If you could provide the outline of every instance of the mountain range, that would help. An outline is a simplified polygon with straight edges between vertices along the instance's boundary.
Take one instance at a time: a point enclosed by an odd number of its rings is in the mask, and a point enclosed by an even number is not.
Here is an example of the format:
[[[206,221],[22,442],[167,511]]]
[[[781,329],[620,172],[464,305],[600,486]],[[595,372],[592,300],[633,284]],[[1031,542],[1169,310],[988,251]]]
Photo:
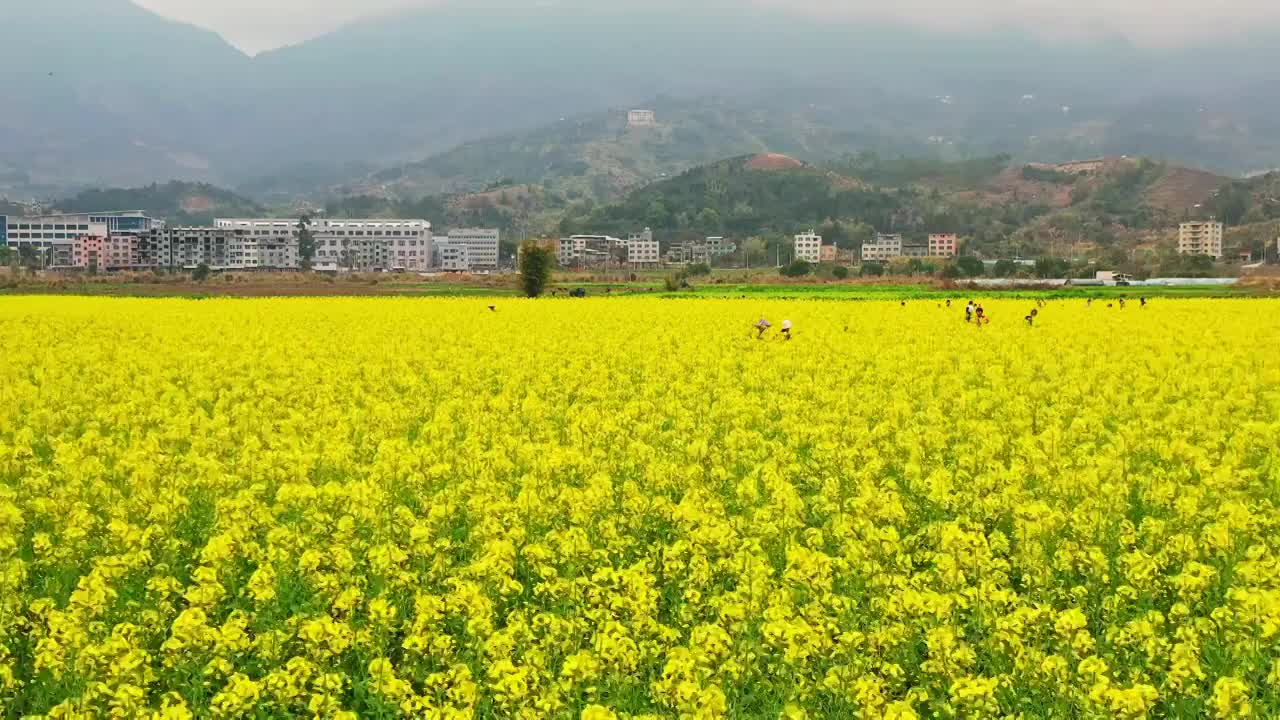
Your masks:
[[[1106,154],[1149,155],[1235,175],[1280,166],[1280,104],[1275,91],[1276,38],[1263,35],[1172,50],[1141,49],[1115,38],[1052,45],[1004,30],[958,35],[712,1],[693,9],[665,0],[629,9],[582,0],[504,8],[485,2],[440,6],[367,19],[299,45],[249,57],[210,32],[160,17],[125,0],[45,0],[5,9],[7,41],[0,45],[0,79],[8,99],[0,120],[0,193],[38,195],[101,185],[141,185],[174,178],[232,185],[256,196],[312,195],[398,184],[413,191],[462,187],[495,179],[542,180],[529,148],[540,143],[549,173],[595,180],[590,168],[636,164],[601,182],[628,186],[730,154],[774,150],[814,158],[868,150],[971,158],[1004,151],[1019,159],[1052,161]],[[603,159],[625,109],[650,106],[666,116],[666,136],[654,146]]]

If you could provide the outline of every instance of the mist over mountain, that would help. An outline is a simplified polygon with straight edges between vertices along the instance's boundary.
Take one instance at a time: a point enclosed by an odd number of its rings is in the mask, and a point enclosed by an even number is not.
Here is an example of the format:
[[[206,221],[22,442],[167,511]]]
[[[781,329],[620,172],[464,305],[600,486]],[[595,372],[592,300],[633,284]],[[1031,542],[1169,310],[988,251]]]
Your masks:
[[[395,167],[437,155],[468,141],[517,133],[610,108],[642,107],[658,98],[729,100],[757,111],[806,116],[826,133],[867,138],[882,130],[914,143],[1027,156],[1085,152],[1153,155],[1233,174],[1280,165],[1274,75],[1278,45],[1265,36],[1164,51],[1138,48],[1121,39],[1051,44],[1014,32],[940,33],[848,18],[714,4],[692,9],[663,5],[627,7],[566,3],[495,11],[482,6],[423,9],[366,19],[310,41],[250,58],[208,31],[161,18],[124,0],[46,0],[5,11],[10,38],[0,46],[0,79],[10,99],[0,117],[0,190],[134,184],[177,178],[251,186],[265,178],[290,178],[294,185],[330,185],[348,168]]]

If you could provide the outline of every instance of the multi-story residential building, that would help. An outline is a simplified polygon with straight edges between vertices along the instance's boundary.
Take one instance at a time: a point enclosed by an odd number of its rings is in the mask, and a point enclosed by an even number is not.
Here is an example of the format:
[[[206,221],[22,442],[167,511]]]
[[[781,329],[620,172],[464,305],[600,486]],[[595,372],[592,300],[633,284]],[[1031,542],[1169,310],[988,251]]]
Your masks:
[[[277,269],[292,270],[301,268],[299,220],[283,218],[272,219],[262,218],[254,219],[225,218],[215,219],[214,228],[227,231],[225,267],[238,270],[256,270]]]
[[[735,243],[720,236],[710,236],[700,240],[687,240],[670,246],[665,256],[668,262],[679,264],[688,263],[709,263],[718,258],[730,255],[738,249]]]
[[[49,266],[53,268],[68,268],[73,267],[73,259],[74,241],[55,241],[53,245],[46,251],[46,258],[49,262]]]
[[[300,269],[300,242],[298,238],[283,236],[261,237],[251,236],[234,230],[228,241],[228,268],[249,270],[258,269],[272,269],[289,270]]]
[[[575,235],[560,241],[558,262],[562,268],[580,268],[600,266],[609,263],[614,257],[614,251],[624,247],[623,241],[616,237],[604,235]]]
[[[103,246],[106,242],[106,236],[90,235],[85,235],[73,241],[72,262],[72,267],[83,269],[98,270],[107,270],[109,266]]]
[[[652,229],[647,227],[642,230],[643,231],[630,233],[626,238],[626,242],[641,241],[650,241],[654,239]]]
[[[937,233],[928,235],[928,254],[932,257],[955,257],[958,253],[958,241],[957,236],[953,233]]]
[[[464,228],[460,229],[451,229],[448,234],[449,243],[464,243],[467,247],[467,254],[468,270],[490,270],[495,269],[499,266],[500,232],[496,229]]]
[[[142,269],[141,259],[138,253],[138,238],[134,235],[117,234],[108,236],[86,235],[81,236],[72,241],[72,267],[95,270],[119,270]]]
[[[142,268],[165,269],[173,267],[170,246],[170,229],[153,228],[149,231],[133,235],[133,250],[132,254],[138,267]]]
[[[560,238],[557,250],[557,263],[562,268],[569,268],[577,265],[582,252],[585,247],[585,239],[581,237]]]
[[[657,268],[661,261],[660,245],[656,239],[647,241],[634,241],[627,244],[627,262],[634,268]]]
[[[1179,254],[1196,255],[1205,255],[1215,258],[1221,258],[1223,254],[1223,239],[1224,225],[1220,222],[1210,221],[1182,222],[1179,227],[1178,244],[1178,250]]]
[[[903,257],[914,258],[923,258],[931,256],[931,252],[928,244],[924,242],[909,242],[903,241],[900,255]]]
[[[664,256],[666,261],[673,264],[684,264],[691,261],[690,246],[685,243],[679,243],[669,246]]]
[[[381,219],[315,219],[308,226],[315,243],[314,263],[319,267],[343,268],[364,271],[402,270],[425,271],[431,264],[433,241],[430,222],[420,219],[401,220]],[[256,219],[215,219],[215,227],[241,231],[241,236],[267,239],[298,238],[297,220],[260,218]]]
[[[705,239],[705,243],[708,255],[712,258],[717,258],[732,254],[736,251],[737,247],[735,243],[720,236],[710,236]]]
[[[838,248],[833,244],[823,244],[820,248],[820,262],[825,263],[833,263],[837,262],[838,256]]]
[[[469,252],[470,248],[469,244],[463,241],[455,241],[451,239],[443,239],[434,245],[434,251],[435,255],[433,263],[437,268],[446,272],[466,272],[470,270],[471,264]]]
[[[214,269],[226,269],[231,267],[228,248],[234,232],[205,227],[152,227],[149,231],[103,237],[89,235],[83,236],[74,242],[71,266],[82,269],[95,268],[105,270],[171,268],[194,268],[202,264]]]
[[[891,234],[877,234],[876,241],[862,244],[861,256],[862,262],[875,261],[884,261],[903,255],[903,243],[901,235]]]
[[[355,270],[369,272],[379,272],[394,269],[406,269],[402,266],[397,266],[390,243],[382,240],[366,238],[359,238],[349,242],[346,267]]]
[[[646,228],[638,233],[633,233],[628,236],[625,242],[628,263],[633,267],[658,267],[661,258],[659,241],[654,238],[651,228]]]
[[[794,236],[794,259],[812,263],[817,263],[821,261],[822,237],[811,230],[809,232],[800,234]]]
[[[629,110],[628,117],[628,127],[652,127],[656,125],[656,115],[653,110],[639,109]]]
[[[50,267],[74,267],[74,241],[81,236],[109,237],[119,234],[134,234],[146,232],[164,224],[138,211],[113,211],[96,213],[50,214],[34,216],[5,216],[2,222],[4,243],[16,252],[26,247],[38,254],[39,262]]]
[[[704,242],[691,242],[686,247],[685,254],[687,258],[686,262],[693,263],[702,263],[709,264],[715,256],[711,251],[709,246]]]
[[[163,233],[163,239],[155,239],[158,253],[168,254],[168,267],[191,269],[204,265],[210,268],[221,269],[230,266],[230,247],[236,231],[227,228],[205,227],[173,227]]]

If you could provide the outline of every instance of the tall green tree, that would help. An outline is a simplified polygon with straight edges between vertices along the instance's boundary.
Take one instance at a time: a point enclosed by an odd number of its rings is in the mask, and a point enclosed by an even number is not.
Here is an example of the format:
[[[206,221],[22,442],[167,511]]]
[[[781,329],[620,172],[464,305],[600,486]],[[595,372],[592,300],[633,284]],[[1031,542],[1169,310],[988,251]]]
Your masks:
[[[34,274],[39,265],[37,254],[35,248],[25,244],[18,247],[18,255],[19,265],[26,268]]]
[[[554,259],[551,249],[542,245],[532,242],[526,242],[520,247],[519,272],[520,287],[527,297],[534,298],[543,294],[550,283]]]
[[[316,247],[314,237],[310,229],[311,219],[308,214],[303,214],[299,219],[297,224],[299,243],[299,257],[301,262],[301,266],[304,271],[308,271],[312,268],[313,260],[316,251]]]
[[[954,265],[961,274],[966,277],[979,277],[985,274],[985,266],[981,260],[973,256],[965,255],[957,258]]]

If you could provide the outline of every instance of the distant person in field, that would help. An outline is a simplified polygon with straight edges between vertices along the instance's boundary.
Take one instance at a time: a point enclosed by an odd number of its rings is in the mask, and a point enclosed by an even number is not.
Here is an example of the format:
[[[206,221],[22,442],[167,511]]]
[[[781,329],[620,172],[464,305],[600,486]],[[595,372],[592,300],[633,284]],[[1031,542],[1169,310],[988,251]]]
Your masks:
[[[791,339],[791,332],[792,324],[790,320],[784,320],[781,327],[781,331],[787,341]]]
[[[1147,299],[1144,297],[1140,297],[1140,303],[1141,307],[1145,308],[1147,304]]]
[[[985,310],[981,305],[977,305],[975,311],[976,320],[979,327],[980,327],[985,323],[990,323],[989,317],[985,314]]]
[[[967,323],[971,322],[972,320],[975,308],[975,305],[973,301],[969,301],[965,309],[965,318]]]
[[[1033,326],[1034,321],[1038,314],[1038,309],[1032,309],[1026,317],[1024,318],[1029,326]]]
[[[765,318],[761,318],[754,326],[757,331],[757,339],[761,339],[763,335],[771,325]]]
[[[951,307],[952,303],[951,299],[948,298],[946,301],[946,307],[949,308]]]

